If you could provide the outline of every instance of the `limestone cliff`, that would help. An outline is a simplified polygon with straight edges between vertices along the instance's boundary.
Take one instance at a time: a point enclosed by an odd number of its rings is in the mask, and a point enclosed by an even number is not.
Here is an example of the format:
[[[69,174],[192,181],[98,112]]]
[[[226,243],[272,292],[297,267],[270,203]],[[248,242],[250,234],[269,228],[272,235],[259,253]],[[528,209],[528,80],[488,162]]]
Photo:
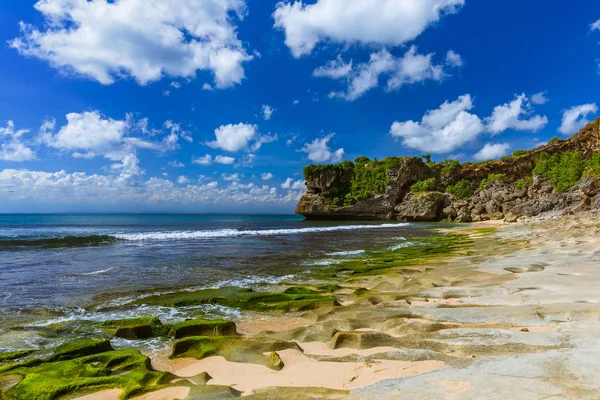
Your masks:
[[[355,161],[334,165],[309,166],[305,170],[307,190],[295,210],[309,219],[388,220],[431,221],[449,220],[465,222],[489,219],[515,219],[521,216],[533,216],[551,210],[572,211],[600,207],[600,119],[591,123],[567,140],[553,139],[547,144],[529,151],[519,151],[498,161],[461,164],[452,160],[436,163],[428,161],[429,157],[397,157],[379,161],[361,157]]]

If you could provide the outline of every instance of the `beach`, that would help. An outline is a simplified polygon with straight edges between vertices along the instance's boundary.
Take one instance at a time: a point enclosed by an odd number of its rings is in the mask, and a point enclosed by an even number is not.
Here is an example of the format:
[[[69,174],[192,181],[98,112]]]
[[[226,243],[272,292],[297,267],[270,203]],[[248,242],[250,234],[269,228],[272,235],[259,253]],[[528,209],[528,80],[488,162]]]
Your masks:
[[[114,354],[134,347],[150,358],[152,373],[164,373],[148,393],[137,395],[117,387],[84,387],[66,397],[90,400],[128,398],[161,400],[244,397],[262,399],[296,398],[403,399],[597,399],[600,347],[597,340],[600,312],[598,287],[600,213],[589,212],[570,216],[550,214],[512,224],[494,221],[465,225],[437,225],[428,235],[399,239],[381,249],[340,250],[339,262],[321,266],[318,272],[304,278],[288,277],[257,292],[192,289],[148,295],[136,301],[149,309],[165,309],[168,304],[189,304],[207,299],[217,307],[237,309],[238,313],[222,314],[218,317],[235,323],[235,332],[222,323],[207,334],[206,324],[172,325],[176,336],[185,329],[201,329],[202,337],[183,335],[181,339],[111,340]],[[9,398],[21,381],[18,369],[0,374],[0,388]]]

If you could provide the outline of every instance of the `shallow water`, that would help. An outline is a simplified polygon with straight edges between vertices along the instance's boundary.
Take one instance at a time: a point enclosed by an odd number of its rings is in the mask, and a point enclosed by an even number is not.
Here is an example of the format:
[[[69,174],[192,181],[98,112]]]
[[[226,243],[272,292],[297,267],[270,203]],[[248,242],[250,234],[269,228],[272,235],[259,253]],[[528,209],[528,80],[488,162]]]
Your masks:
[[[397,245],[413,236],[423,235],[427,227],[408,224],[376,223],[310,222],[294,215],[1,215],[0,220],[0,304],[0,322],[35,314],[35,319],[80,318],[88,312],[84,308],[102,303],[118,308],[120,298],[136,294],[177,289],[231,286],[255,287],[265,283],[278,283],[284,280],[301,279],[317,269],[360,254],[366,250]],[[57,247],[23,246],[23,241],[54,239],[70,236],[83,237],[91,235],[108,235],[117,241],[96,246],[77,244],[70,247]],[[121,312],[113,310],[113,314],[133,316],[131,311]],[[20,240],[20,246],[9,246],[15,240]],[[40,310],[51,314],[40,316]]]

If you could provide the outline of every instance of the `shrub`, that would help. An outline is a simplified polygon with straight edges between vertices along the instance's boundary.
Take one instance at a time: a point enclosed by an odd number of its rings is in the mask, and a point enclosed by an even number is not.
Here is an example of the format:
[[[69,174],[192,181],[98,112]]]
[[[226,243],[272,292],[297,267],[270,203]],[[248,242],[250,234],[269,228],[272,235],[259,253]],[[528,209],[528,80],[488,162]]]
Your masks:
[[[555,154],[541,153],[536,163],[533,174],[542,176],[549,180],[558,191],[563,193],[568,191],[579,182],[588,163],[583,158],[581,153],[574,151],[569,151],[559,154]]]
[[[551,144],[561,142],[561,139],[555,136],[556,137],[551,138],[549,142],[547,143]]]
[[[515,150],[512,155],[515,157],[517,157],[528,154],[528,151],[524,150]]]
[[[458,160],[454,160],[446,159],[437,164],[437,165],[442,176],[449,174],[452,172],[461,168],[461,164]]]
[[[511,181],[510,180],[505,174],[497,174],[493,173],[488,175],[488,177],[483,180],[480,184],[479,189],[482,190],[489,184],[496,181],[507,182]]]
[[[600,176],[600,153],[595,153],[592,157],[587,163],[587,166],[583,174],[583,176],[597,177]]]
[[[516,182],[515,187],[518,189],[524,189],[533,184],[533,179],[530,177],[526,178],[528,179],[520,179],[520,180]]]
[[[315,164],[306,166],[303,171],[306,180],[311,180],[315,178],[320,174],[328,170],[334,170],[339,173],[351,172],[354,171],[354,163],[350,161],[345,161],[338,164],[329,164],[325,165]]]
[[[411,191],[414,193],[427,192],[432,191],[436,188],[437,182],[435,178],[431,178],[418,182],[411,186]]]
[[[467,199],[472,197],[473,191],[470,183],[466,180],[462,180],[456,184],[448,187],[446,191],[450,194],[455,196],[457,199],[462,200]]]

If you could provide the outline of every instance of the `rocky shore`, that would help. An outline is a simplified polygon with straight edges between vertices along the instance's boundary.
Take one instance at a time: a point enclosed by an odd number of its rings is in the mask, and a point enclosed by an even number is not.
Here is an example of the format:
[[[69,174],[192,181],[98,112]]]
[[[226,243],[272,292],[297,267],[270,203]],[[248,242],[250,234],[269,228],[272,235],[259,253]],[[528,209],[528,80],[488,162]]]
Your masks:
[[[155,318],[107,321],[92,328],[76,321],[46,327],[46,334],[73,331],[85,337],[45,351],[39,349],[0,354],[0,394],[5,399],[168,399],[223,399],[243,396],[253,399],[313,398],[386,399],[595,399],[600,389],[598,379],[600,296],[597,292],[600,216],[596,211],[567,216],[548,214],[535,220],[522,220],[514,225],[486,221],[471,226],[452,228],[392,249],[383,249],[350,257],[328,267],[306,282],[284,282],[268,292],[231,288],[165,293],[138,300],[143,303],[166,306],[225,305],[248,311],[236,320],[194,320],[168,325]],[[170,348],[139,352],[135,342],[153,337],[165,338]]]
[[[598,208],[600,189],[600,120],[596,120],[567,140],[553,139],[547,144],[529,151],[518,151],[498,161],[461,164],[453,159],[436,163],[430,161],[430,156],[416,157],[393,157],[379,161],[361,157],[355,161],[334,165],[316,165],[305,168],[307,191],[298,204],[295,212],[311,219],[336,220],[359,220],[448,221],[465,222],[505,219],[513,223],[517,218],[535,216],[548,211],[561,211],[565,214]]]

